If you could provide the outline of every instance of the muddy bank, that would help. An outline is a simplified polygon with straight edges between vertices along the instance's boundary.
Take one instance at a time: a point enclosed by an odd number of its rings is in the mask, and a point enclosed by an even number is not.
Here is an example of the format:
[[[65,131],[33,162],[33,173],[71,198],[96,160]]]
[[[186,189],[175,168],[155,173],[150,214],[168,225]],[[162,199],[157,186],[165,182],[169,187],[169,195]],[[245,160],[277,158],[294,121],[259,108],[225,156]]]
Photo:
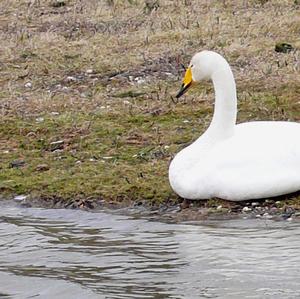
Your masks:
[[[267,199],[251,201],[237,202],[226,201],[218,199],[214,199],[203,201],[195,201],[185,200],[171,201],[158,204],[154,202],[144,201],[108,201],[92,198],[80,198],[67,200],[59,198],[48,197],[38,198],[23,195],[19,195],[11,199],[1,199],[4,200],[13,200],[23,207],[54,208],[79,209],[86,210],[92,212],[101,210],[105,210],[114,213],[142,217],[153,220],[171,222],[184,222],[212,220],[247,219],[251,218],[280,221],[300,221],[300,208],[291,201],[291,195],[288,200],[286,197],[277,197],[273,199]],[[299,194],[294,195],[299,197]]]

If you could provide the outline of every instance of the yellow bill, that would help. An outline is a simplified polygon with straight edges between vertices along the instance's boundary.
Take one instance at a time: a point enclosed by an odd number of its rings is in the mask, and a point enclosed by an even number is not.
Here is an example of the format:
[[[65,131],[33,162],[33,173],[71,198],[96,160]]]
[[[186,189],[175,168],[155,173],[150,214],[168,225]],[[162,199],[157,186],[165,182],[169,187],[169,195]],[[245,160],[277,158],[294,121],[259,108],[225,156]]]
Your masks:
[[[186,71],[185,75],[183,79],[183,82],[180,90],[176,96],[176,98],[178,98],[182,96],[192,84],[193,83],[192,76],[192,71],[190,66]]]

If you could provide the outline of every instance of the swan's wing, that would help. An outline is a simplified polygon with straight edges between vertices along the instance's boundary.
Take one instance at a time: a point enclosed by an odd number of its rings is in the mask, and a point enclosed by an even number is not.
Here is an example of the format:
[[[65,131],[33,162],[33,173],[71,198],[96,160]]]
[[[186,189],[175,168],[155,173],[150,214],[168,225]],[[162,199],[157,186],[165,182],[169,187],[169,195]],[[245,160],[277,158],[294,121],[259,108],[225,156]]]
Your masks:
[[[300,190],[300,124],[281,122],[256,122],[252,123],[247,123],[237,126],[235,136],[223,142],[211,151],[211,156],[213,160],[214,174],[213,182],[216,189],[216,196],[224,198],[241,200],[241,199],[269,197],[292,192]]]

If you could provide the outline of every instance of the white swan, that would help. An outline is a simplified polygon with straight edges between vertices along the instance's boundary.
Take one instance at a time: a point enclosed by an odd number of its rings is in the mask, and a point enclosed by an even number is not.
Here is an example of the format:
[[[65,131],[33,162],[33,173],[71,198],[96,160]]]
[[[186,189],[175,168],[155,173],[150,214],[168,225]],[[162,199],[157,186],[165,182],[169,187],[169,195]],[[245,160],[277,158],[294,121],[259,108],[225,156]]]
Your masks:
[[[236,125],[237,103],[235,81],[229,65],[221,55],[211,51],[203,51],[194,55],[184,77],[182,87],[176,97],[182,96],[191,85],[203,79],[212,79],[215,92],[215,107],[212,121],[206,132],[190,145],[179,152],[171,162],[169,170],[169,178],[171,186],[176,193],[185,199],[205,199],[216,197],[229,200],[238,201],[271,197],[291,193],[300,190],[300,124],[294,122],[272,121],[259,121],[244,123]]]

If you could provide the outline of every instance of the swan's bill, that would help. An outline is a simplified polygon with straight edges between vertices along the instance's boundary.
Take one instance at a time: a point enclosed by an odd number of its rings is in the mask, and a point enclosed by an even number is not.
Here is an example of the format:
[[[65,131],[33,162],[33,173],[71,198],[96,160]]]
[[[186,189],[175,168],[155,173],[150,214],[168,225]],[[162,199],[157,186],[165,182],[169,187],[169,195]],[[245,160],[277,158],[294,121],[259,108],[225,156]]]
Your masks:
[[[192,71],[190,66],[186,71],[185,75],[183,79],[183,83],[180,90],[176,96],[176,98],[178,98],[182,96],[192,84],[193,82],[192,75]]]

